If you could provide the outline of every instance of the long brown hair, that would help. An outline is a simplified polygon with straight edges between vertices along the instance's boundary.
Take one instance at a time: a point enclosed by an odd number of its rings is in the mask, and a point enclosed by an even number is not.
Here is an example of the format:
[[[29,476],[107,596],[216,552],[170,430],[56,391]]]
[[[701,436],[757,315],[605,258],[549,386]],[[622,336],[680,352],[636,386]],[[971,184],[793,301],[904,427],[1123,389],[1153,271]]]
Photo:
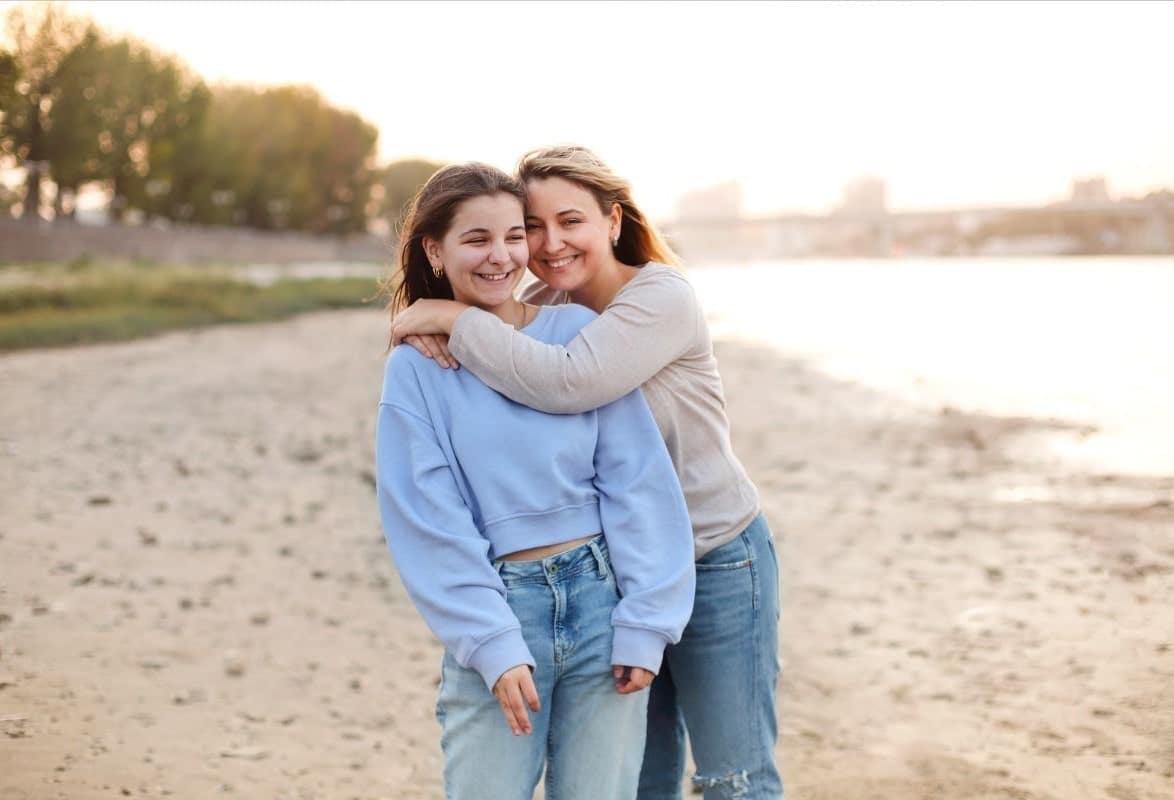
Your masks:
[[[382,286],[383,292],[390,296],[387,308],[393,314],[420,299],[454,299],[453,289],[446,275],[435,276],[422,243],[425,238],[442,239],[447,233],[461,203],[472,198],[503,193],[517,198],[524,207],[525,197],[523,187],[517,179],[494,167],[475,162],[445,166],[433,174],[413,198],[400,230],[395,273]]]
[[[614,254],[621,263],[637,266],[652,261],[678,266],[679,260],[651,222],[634,202],[630,184],[614,172],[588,148],[575,145],[560,145],[530,151],[520,159],[517,170],[519,178],[523,185],[533,179],[559,177],[579,185],[593,194],[603,214],[608,216],[614,204],[619,204],[622,211],[621,230]]]

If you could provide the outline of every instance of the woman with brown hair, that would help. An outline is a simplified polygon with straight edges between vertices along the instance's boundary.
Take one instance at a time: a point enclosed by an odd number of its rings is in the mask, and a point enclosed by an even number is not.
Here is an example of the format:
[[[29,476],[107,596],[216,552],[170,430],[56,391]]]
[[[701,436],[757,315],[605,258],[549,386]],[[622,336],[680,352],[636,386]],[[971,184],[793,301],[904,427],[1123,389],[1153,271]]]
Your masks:
[[[436,713],[442,727],[446,796],[458,800],[528,800],[545,769],[547,797],[585,800],[635,798],[646,726],[647,687],[660,667],[665,646],[679,640],[691,610],[694,586],[688,512],[668,454],[644,399],[634,390],[595,410],[566,415],[548,415],[508,400],[467,371],[446,371],[407,346],[394,348],[387,361],[376,430],[376,483],[383,529],[405,587],[430,628],[446,646]],[[402,313],[420,303],[448,297],[537,342],[562,346],[596,315],[579,305],[540,307],[518,301],[513,294],[528,261],[521,186],[515,179],[485,164],[447,166],[430,178],[413,203],[400,237],[399,278],[390,306]]]
[[[704,315],[687,279],[671,266],[674,256],[634,201],[627,183],[584,147],[565,146],[530,152],[519,163],[519,176],[526,188],[530,269],[542,282],[524,296],[530,302],[583,304],[600,314],[567,343],[543,343],[518,334],[491,316],[454,300],[418,303],[393,319],[393,340],[406,340],[445,367],[460,365],[515,402],[552,414],[574,414],[601,406],[641,387],[666,443],[688,504],[692,527],[697,586],[693,614],[680,642],[666,649],[665,664],[652,686],[640,800],[680,799],[687,733],[698,771],[693,780],[707,798],[778,799],[783,793],[775,758],[779,603],[777,561],[771,533],[759,507],[757,492],[732,449],[722,387]]]

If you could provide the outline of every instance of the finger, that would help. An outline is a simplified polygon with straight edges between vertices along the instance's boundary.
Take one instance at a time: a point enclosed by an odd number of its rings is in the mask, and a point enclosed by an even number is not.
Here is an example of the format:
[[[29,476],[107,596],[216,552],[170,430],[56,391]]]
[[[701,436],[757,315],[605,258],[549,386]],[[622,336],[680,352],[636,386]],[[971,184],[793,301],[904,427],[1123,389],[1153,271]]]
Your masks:
[[[507,723],[512,733],[516,736],[521,735],[521,727],[518,722],[512,708],[507,698],[507,693],[503,687],[499,687],[495,694]]]
[[[524,734],[528,735],[531,731],[531,727],[528,713],[527,713],[521,689],[517,683],[511,683],[508,689],[512,709],[515,717],[519,723],[519,727]]]
[[[445,337],[439,335],[431,334],[425,337],[431,352],[435,355],[437,362],[446,368],[453,368],[455,362],[452,358],[449,352],[445,341]]]
[[[415,334],[404,337],[403,341],[418,351],[422,355],[430,359],[434,357],[423,337]]]
[[[623,677],[624,667],[618,665],[613,667],[613,675],[617,682]]]
[[[452,354],[447,345],[447,338],[437,336],[437,346],[452,369],[459,369],[460,365],[456,358]]]
[[[521,679],[521,687],[522,694],[527,704],[532,711],[536,712],[540,711],[540,703],[537,691],[532,676],[528,674]]]

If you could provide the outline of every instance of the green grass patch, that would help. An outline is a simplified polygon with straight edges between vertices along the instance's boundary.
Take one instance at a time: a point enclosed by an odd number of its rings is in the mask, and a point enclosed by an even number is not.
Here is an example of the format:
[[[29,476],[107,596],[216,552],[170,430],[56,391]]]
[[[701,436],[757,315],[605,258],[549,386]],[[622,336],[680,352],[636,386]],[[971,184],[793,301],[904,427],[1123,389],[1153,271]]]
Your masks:
[[[166,331],[230,322],[272,321],[308,311],[382,305],[375,299],[377,281],[368,277],[282,279],[264,286],[242,280],[231,269],[176,267],[153,265],[68,265],[7,268],[0,277],[0,351],[132,339]]]

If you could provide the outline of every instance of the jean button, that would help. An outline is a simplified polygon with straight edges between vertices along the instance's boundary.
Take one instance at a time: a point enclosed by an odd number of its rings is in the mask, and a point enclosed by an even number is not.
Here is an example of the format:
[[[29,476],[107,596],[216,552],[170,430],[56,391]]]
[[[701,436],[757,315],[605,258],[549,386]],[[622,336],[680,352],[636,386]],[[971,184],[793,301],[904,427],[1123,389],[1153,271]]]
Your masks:
[[[556,574],[559,568],[557,564],[552,564],[548,566],[548,570],[549,574]]]

